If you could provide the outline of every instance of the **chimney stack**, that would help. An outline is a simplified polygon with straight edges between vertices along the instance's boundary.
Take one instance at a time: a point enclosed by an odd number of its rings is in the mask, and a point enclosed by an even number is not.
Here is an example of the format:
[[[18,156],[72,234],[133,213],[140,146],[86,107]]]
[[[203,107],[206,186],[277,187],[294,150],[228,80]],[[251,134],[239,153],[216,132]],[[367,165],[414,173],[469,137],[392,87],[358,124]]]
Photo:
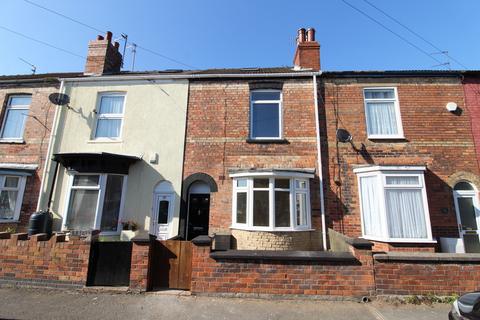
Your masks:
[[[294,58],[294,65],[295,69],[310,69],[316,71],[320,71],[320,47],[319,43],[315,39],[315,28],[310,28],[306,30],[302,28],[297,31],[297,46]]]
[[[84,74],[89,75],[99,75],[120,72],[122,61],[122,56],[119,50],[119,43],[117,42],[112,43],[112,32],[108,31],[104,38],[102,35],[98,35],[96,39],[89,42],[88,51]]]

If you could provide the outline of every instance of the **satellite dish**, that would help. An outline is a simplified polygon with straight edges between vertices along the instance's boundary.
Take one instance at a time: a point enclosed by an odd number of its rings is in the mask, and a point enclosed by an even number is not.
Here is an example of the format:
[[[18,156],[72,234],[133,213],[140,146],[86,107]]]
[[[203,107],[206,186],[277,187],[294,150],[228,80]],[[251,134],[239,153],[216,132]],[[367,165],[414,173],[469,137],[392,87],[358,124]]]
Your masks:
[[[339,128],[336,132],[336,136],[338,141],[343,143],[350,142],[352,141],[352,137],[350,133],[347,130]]]
[[[446,105],[446,109],[450,112],[455,112],[457,110],[458,106],[455,102],[448,102]]]
[[[68,95],[60,93],[53,93],[49,95],[49,99],[53,104],[61,106],[67,105],[70,101],[70,99]]]

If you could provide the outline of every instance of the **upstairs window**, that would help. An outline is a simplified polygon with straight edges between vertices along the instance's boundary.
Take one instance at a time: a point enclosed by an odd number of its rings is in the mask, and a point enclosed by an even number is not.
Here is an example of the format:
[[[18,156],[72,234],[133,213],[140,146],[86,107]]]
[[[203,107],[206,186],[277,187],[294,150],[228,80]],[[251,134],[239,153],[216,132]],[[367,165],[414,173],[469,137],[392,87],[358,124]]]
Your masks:
[[[403,132],[396,88],[368,88],[364,90],[364,96],[366,120],[368,138],[373,139],[388,139],[403,138]]]
[[[363,235],[367,239],[391,242],[417,242],[428,241],[432,239],[428,212],[428,208],[423,171],[424,167],[368,167],[353,170],[358,175]]]
[[[310,228],[310,213],[309,184],[308,175],[298,177],[286,176],[270,176],[248,177],[241,175],[232,175],[234,186],[233,209],[232,226],[239,229],[269,231],[284,231],[305,230]]]
[[[256,90],[251,92],[250,126],[250,139],[282,139],[282,95],[280,90]]]
[[[16,95],[10,97],[5,112],[4,119],[1,132],[1,139],[10,140],[22,140],[23,138],[24,131],[26,119],[28,115],[31,102],[31,96],[27,95]]]
[[[124,111],[124,105],[125,95],[120,93],[110,93],[100,95],[99,105],[97,109],[97,120],[95,134],[95,139],[118,139],[121,137],[121,133]]]

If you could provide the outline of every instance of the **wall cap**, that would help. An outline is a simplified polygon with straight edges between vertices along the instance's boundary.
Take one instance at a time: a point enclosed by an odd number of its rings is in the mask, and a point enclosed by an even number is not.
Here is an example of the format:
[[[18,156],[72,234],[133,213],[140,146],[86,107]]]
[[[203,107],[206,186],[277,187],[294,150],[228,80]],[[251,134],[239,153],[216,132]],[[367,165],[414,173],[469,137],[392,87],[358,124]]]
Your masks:
[[[306,261],[329,262],[359,262],[351,253],[347,252],[314,251],[284,251],[262,250],[229,250],[227,251],[218,251],[210,253],[210,257],[216,260],[259,260],[292,261]]]
[[[436,262],[449,262],[453,263],[472,262],[480,262],[480,254],[472,253],[460,254],[462,253],[437,253],[405,252],[390,252],[388,253],[378,254],[374,254],[374,259],[377,261],[402,261],[423,262],[427,261]]]
[[[200,235],[202,236],[198,236],[192,240],[192,242],[194,245],[201,246],[207,246],[211,245],[213,239],[206,235]]]

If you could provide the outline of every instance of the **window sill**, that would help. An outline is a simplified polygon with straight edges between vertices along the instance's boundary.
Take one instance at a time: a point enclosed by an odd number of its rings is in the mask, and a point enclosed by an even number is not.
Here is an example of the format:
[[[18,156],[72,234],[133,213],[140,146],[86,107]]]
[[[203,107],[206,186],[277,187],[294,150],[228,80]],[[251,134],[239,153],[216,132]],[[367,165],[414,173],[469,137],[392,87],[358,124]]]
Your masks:
[[[0,144],[25,144],[25,141],[22,139],[0,139]]]
[[[308,232],[315,231],[315,229],[309,228],[301,228],[293,229],[291,228],[287,229],[283,229],[275,228],[277,229],[267,228],[254,228],[238,226],[231,226],[230,229],[245,231],[258,232],[283,233],[281,232]]]
[[[0,224],[17,224],[21,221],[17,220],[12,220],[4,219],[0,219]]]
[[[101,143],[99,144],[106,143],[123,143],[123,140],[117,139],[96,139],[92,140],[88,140],[87,143],[92,144]]]
[[[246,139],[247,144],[248,143],[255,144],[287,144],[291,143],[287,140],[285,139],[256,139],[248,138],[250,139]]]
[[[359,238],[363,239],[373,241],[389,243],[419,243],[434,244],[438,242],[436,240],[424,239],[390,239],[371,237],[367,236],[363,236]]]
[[[368,136],[368,140],[372,141],[373,142],[408,142],[408,140],[403,136]]]

